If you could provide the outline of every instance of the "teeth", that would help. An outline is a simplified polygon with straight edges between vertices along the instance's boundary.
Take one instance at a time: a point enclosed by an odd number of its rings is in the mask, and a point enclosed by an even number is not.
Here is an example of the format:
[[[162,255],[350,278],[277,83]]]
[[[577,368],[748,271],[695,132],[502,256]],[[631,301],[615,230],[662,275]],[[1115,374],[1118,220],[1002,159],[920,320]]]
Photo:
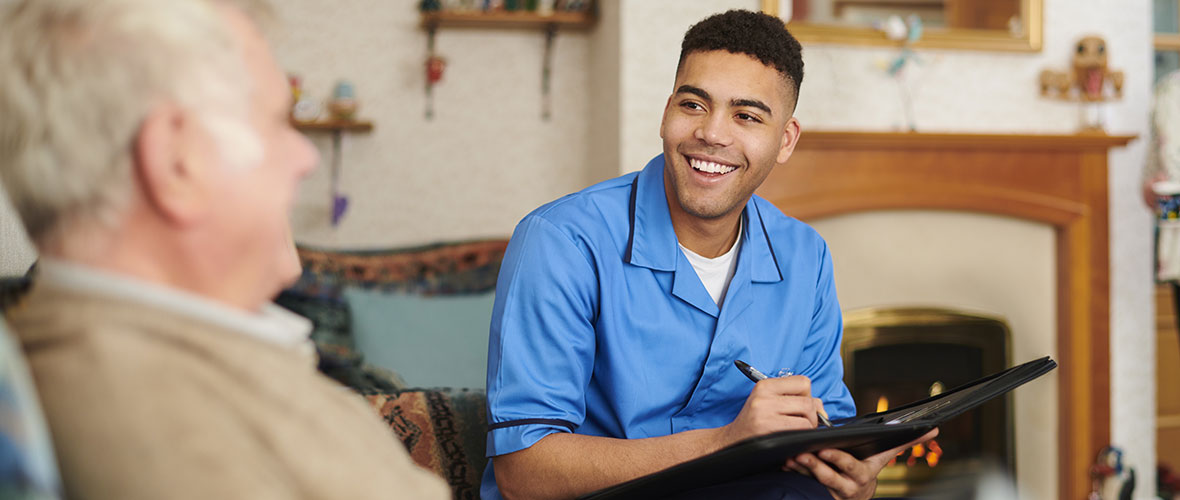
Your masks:
[[[703,172],[719,174],[726,174],[736,169],[736,167],[690,158],[690,164],[692,168]]]

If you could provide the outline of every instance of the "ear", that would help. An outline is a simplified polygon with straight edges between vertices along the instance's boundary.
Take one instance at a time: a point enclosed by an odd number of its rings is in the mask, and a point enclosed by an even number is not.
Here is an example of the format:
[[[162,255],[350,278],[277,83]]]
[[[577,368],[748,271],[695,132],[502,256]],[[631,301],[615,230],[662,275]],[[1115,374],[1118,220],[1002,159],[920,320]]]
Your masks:
[[[778,164],[785,164],[793,152],[801,133],[800,123],[793,115],[784,126],[783,135],[779,153],[776,160]]]
[[[209,167],[201,162],[212,150],[208,136],[199,122],[192,114],[173,104],[160,104],[153,109],[142,123],[134,143],[134,172],[147,204],[163,219],[177,225],[186,225],[199,218],[208,207],[210,192],[208,185]]]
[[[661,124],[659,134],[660,138],[663,139],[665,138],[665,131],[664,129],[667,117],[669,107],[671,106],[673,96],[671,94],[667,100],[665,106],[661,119]]]

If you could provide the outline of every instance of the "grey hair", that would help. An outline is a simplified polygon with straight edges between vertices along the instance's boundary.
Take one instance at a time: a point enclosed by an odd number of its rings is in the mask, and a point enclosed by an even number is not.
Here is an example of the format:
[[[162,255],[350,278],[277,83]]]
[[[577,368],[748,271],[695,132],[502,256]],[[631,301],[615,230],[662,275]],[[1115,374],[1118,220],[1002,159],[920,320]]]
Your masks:
[[[247,122],[251,91],[257,85],[249,79],[239,44],[216,6],[236,7],[259,24],[270,21],[270,10],[261,0],[23,0],[0,14],[0,180],[34,242],[53,233],[67,219],[84,219],[110,224],[126,206],[133,188],[133,147],[143,120],[161,102],[170,102],[193,112],[214,139],[226,164],[249,164],[262,154],[259,138]]]

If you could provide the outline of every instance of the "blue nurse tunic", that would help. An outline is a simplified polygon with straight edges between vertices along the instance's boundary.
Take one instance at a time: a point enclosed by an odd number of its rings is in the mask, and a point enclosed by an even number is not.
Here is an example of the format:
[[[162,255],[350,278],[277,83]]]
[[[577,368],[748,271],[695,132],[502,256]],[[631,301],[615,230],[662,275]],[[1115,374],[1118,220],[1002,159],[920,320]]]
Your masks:
[[[652,160],[643,170],[601,183],[547,204],[527,215],[514,231],[500,271],[490,331],[487,389],[489,426],[487,456],[497,456],[527,448],[550,433],[565,432],[619,438],[643,438],[726,425],[735,418],[754,385],[732,363],[740,358],[766,374],[785,369],[810,377],[813,396],[821,398],[831,418],[854,416],[855,407],[844,383],[841,355],[842,320],[834,286],[830,254],[823,239],[809,226],[786,216],[764,199],[754,195],[745,206],[737,268],[719,309],[679,248],[671,222],[663,180],[663,155]],[[490,461],[481,488],[482,498],[500,498]]]

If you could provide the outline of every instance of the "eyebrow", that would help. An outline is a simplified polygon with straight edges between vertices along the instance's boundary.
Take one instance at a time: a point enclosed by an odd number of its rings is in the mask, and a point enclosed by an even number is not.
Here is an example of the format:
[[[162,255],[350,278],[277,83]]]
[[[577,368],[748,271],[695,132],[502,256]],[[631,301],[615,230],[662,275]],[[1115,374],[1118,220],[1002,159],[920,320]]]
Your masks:
[[[770,107],[762,101],[755,99],[735,99],[730,102],[731,106],[740,107],[750,107],[762,110],[772,117],[774,115]],[[707,101],[712,101],[712,98],[708,92],[703,89],[690,85],[682,85],[677,88],[677,93],[687,93],[695,95]]]
[[[773,116],[773,112],[769,106],[761,101],[753,99],[736,99],[731,101],[731,105],[738,107],[751,107],[759,109],[767,113],[768,116]]]

